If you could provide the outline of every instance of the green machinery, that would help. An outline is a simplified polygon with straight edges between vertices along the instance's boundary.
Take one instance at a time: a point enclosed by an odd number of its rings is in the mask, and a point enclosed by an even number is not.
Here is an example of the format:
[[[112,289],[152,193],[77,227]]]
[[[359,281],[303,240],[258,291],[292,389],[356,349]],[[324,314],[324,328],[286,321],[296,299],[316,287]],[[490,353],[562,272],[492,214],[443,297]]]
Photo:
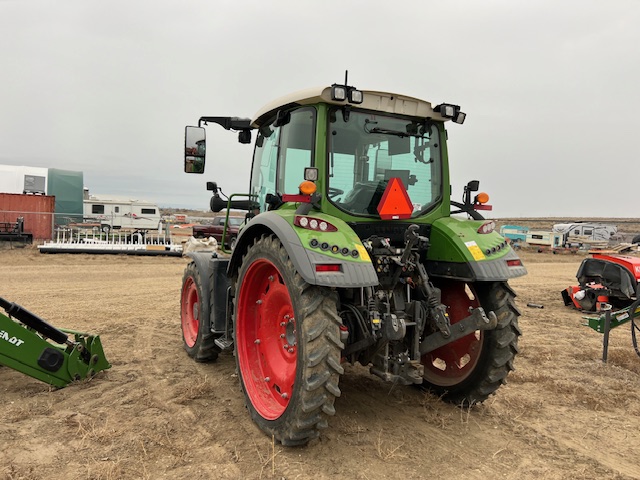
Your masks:
[[[638,345],[637,337],[640,330],[640,325],[636,324],[636,320],[640,315],[640,297],[639,296],[630,306],[614,311],[610,304],[605,304],[602,309],[603,312],[597,317],[583,317],[586,321],[584,325],[590,327],[595,331],[603,334],[603,350],[602,361],[606,364],[608,356],[609,338],[611,329],[630,323],[631,329],[632,344],[637,355],[640,356],[640,349]],[[639,294],[637,290],[636,296]]]
[[[111,368],[105,357],[99,336],[55,328],[36,315],[18,305],[0,297],[0,305],[9,315],[0,313],[0,364],[11,368],[56,387],[64,387],[73,381],[91,377],[100,371]]]
[[[339,382],[345,362],[369,367],[371,373],[391,383],[428,389],[456,405],[469,406],[485,400],[505,382],[517,352],[519,312],[507,280],[527,273],[513,249],[478,210],[488,209],[488,195],[479,192],[478,180],[467,183],[460,203],[451,199],[446,123],[462,124],[466,116],[456,104],[437,104],[397,93],[359,90],[345,83],[293,93],[264,107],[252,118],[201,116],[197,126],[185,127],[184,172],[202,175],[207,154],[205,125],[214,124],[237,133],[240,144],[253,144],[253,162],[247,191],[226,197],[216,182],[207,182],[213,211],[243,209],[249,213],[230,256],[194,251],[184,273],[181,294],[181,323],[185,350],[196,361],[215,360],[222,351],[234,352],[240,384],[251,417],[263,431],[285,445],[302,445],[317,437],[335,411],[335,399],[340,396]],[[217,168],[229,170],[237,160],[218,159]]]

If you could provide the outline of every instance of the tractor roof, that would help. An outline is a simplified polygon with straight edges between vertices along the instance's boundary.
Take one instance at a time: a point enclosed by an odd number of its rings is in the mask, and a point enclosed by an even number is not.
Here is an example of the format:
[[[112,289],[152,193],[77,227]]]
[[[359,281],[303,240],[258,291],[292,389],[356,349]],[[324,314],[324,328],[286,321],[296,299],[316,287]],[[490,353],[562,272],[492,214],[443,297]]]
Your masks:
[[[430,102],[407,96],[388,92],[370,91],[363,91],[363,103],[354,106],[359,108],[393,114],[398,114],[421,118],[429,117],[438,120],[445,121],[449,120],[433,110]],[[257,112],[251,122],[251,127],[259,127],[269,114],[283,107],[291,105],[307,105],[321,103],[344,105],[349,103],[343,101],[331,100],[331,86],[312,88],[289,94],[266,105]]]

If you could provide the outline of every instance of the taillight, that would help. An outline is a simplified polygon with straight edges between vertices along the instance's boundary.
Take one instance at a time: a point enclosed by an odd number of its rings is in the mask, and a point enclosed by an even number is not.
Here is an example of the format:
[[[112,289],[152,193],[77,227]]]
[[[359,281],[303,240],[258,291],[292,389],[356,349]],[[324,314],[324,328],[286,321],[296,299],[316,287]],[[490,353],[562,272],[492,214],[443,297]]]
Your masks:
[[[316,264],[315,267],[316,272],[340,272],[341,270],[341,265],[339,264]]]
[[[520,259],[510,259],[512,260],[507,260],[507,266],[510,267],[517,267],[522,266],[522,263]]]

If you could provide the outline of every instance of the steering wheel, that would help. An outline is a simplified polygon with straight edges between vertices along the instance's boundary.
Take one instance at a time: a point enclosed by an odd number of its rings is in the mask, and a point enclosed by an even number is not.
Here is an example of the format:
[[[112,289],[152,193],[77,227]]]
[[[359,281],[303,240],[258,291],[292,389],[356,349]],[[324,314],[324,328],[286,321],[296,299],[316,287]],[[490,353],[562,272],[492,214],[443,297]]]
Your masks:
[[[335,197],[335,196],[343,194],[344,192],[343,190],[333,187],[329,187],[328,190],[328,196],[331,197]]]

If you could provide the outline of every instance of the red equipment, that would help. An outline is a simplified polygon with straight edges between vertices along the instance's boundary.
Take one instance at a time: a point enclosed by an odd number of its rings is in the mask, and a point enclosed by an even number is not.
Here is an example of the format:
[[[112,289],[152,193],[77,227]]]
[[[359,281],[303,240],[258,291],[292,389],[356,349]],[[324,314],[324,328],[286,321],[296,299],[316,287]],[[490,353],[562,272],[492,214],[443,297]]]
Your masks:
[[[561,292],[565,305],[571,305],[578,309],[586,311],[600,311],[603,305],[607,303],[617,308],[624,308],[632,304],[636,297],[636,292],[640,278],[640,258],[625,255],[593,254],[591,258],[584,259],[577,272],[578,286],[570,286]]]

